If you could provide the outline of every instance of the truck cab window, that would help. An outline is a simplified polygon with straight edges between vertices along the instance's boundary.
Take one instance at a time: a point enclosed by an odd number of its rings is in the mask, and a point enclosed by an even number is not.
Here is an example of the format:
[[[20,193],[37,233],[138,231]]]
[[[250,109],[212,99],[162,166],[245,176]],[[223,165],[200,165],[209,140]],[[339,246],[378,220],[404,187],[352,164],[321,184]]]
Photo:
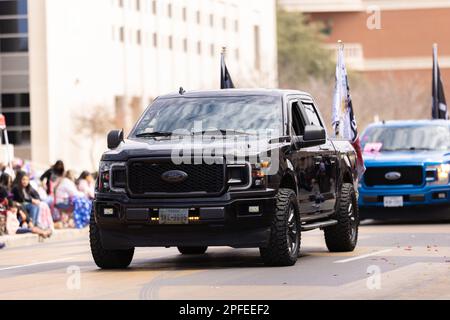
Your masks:
[[[300,111],[298,102],[296,101],[292,103],[292,120],[293,134],[297,136],[300,136],[304,134],[305,121],[304,121]]]
[[[321,122],[320,118],[312,104],[303,104],[306,115],[308,119],[308,125],[313,125],[323,127],[323,125]]]

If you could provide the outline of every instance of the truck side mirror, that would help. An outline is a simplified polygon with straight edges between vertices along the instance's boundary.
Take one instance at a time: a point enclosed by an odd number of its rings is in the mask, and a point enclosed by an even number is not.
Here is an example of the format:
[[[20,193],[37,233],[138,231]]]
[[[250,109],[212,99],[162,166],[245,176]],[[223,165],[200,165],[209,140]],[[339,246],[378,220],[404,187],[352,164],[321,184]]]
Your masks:
[[[107,140],[107,144],[109,149],[116,149],[120,144],[120,143],[124,141],[124,134],[123,130],[113,130],[108,133]]]
[[[326,143],[326,133],[325,129],[319,126],[307,125],[305,127],[304,136],[294,137],[292,140],[292,144],[294,149],[298,150],[302,148],[311,147],[321,145]]]
[[[320,145],[326,143],[326,134],[325,129],[319,126],[309,125],[308,124],[305,128],[304,136],[303,140],[306,142],[315,143],[314,145]]]

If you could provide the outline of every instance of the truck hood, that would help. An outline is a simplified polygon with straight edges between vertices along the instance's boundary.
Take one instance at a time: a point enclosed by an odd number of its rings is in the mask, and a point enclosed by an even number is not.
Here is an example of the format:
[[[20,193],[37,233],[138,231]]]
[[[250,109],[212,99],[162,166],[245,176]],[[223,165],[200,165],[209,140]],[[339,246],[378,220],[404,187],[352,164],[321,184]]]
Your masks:
[[[121,143],[119,147],[113,150],[106,151],[102,157],[102,161],[126,161],[131,158],[142,157],[170,157],[175,151],[184,150],[189,151],[194,154],[192,151],[202,151],[206,150],[213,151],[222,152],[227,156],[238,156],[259,154],[286,147],[290,143],[282,142],[273,143],[269,144],[267,140],[258,140],[252,139],[245,141],[238,141],[233,143],[229,140],[218,140],[214,142],[205,141],[200,144],[188,140],[181,144],[175,140],[169,139],[148,139],[144,140],[134,139],[128,139]]]
[[[388,152],[364,153],[364,161],[367,166],[378,166],[386,164],[393,165],[405,165],[409,164],[414,165],[437,164],[445,163],[450,161],[450,151],[390,151]]]

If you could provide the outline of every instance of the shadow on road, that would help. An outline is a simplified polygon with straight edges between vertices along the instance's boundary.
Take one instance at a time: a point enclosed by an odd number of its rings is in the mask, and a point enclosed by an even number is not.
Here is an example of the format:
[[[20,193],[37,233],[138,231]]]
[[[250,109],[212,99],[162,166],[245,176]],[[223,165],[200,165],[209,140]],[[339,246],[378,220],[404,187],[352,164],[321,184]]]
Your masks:
[[[408,208],[409,207],[397,208],[360,208],[360,216],[362,221],[362,225],[401,225],[410,224],[414,225],[423,224],[439,224],[450,223],[450,208],[449,204],[444,206],[424,206]]]

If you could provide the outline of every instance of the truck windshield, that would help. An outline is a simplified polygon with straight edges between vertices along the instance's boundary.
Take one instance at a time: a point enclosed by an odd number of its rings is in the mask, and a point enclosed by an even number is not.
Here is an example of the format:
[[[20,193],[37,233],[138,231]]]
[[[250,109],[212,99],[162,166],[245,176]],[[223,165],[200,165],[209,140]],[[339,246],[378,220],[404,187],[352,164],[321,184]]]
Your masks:
[[[242,97],[216,97],[160,99],[156,101],[146,112],[131,134],[131,137],[139,137],[170,136],[174,133],[183,132],[187,134],[201,133],[205,134],[221,132],[237,135],[255,134],[262,130],[268,130],[271,136],[279,136],[282,128],[282,105],[281,98],[270,96],[244,96]]]
[[[440,125],[422,125],[418,126],[400,126],[390,127],[386,126],[380,127],[373,127],[366,130],[361,140],[363,149],[366,151],[404,151],[413,150],[445,151],[450,150],[450,126]],[[372,148],[375,150],[368,150]]]

